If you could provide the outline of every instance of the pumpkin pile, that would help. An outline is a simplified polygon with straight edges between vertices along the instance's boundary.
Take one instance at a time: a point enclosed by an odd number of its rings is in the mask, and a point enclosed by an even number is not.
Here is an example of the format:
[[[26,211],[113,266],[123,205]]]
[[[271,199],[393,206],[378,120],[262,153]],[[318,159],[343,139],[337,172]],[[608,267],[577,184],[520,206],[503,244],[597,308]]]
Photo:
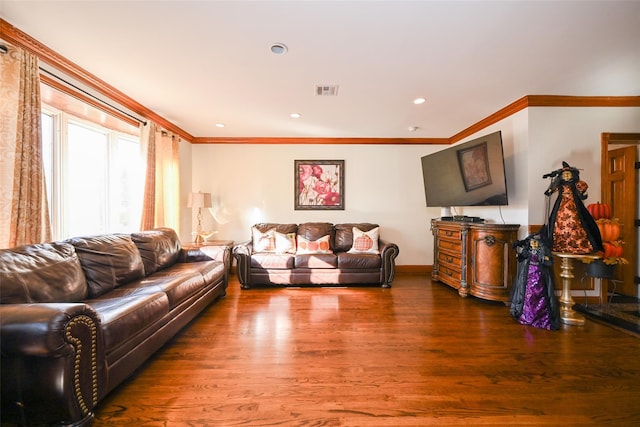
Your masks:
[[[587,209],[595,220],[600,232],[602,239],[604,251],[603,260],[605,264],[613,265],[620,263],[628,263],[623,257],[623,241],[619,240],[620,236],[620,225],[617,219],[612,219],[611,209],[608,204],[598,202],[587,205]]]

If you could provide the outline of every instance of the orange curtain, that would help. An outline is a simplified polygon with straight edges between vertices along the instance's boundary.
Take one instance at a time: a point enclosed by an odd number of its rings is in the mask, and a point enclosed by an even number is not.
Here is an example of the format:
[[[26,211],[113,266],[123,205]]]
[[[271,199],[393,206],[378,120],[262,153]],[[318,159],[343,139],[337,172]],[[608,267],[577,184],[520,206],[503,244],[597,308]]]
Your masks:
[[[179,161],[179,137],[159,129],[155,123],[150,122],[142,128],[142,146],[146,154],[147,164],[141,229],[145,230],[160,227],[170,227],[179,232],[180,214],[179,198],[180,194]]]
[[[1,126],[0,132],[0,247],[5,248],[48,241],[52,238],[46,192],[42,154],[41,131],[40,84],[38,58],[20,48],[8,46],[8,52],[0,55],[0,91],[2,98],[0,105]]]
[[[155,150],[155,145],[156,124],[151,121],[146,124],[141,124],[141,142],[142,148],[146,155],[146,168],[144,194],[141,222],[141,230],[146,230],[153,229],[155,224],[155,174],[156,168],[155,161],[156,157]]]

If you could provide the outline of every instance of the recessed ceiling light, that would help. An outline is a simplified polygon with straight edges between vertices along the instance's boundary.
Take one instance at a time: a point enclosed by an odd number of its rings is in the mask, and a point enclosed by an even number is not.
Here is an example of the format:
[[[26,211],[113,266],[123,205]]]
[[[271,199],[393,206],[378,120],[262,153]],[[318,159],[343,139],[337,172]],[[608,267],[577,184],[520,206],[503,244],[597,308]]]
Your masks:
[[[291,119],[292,118],[295,118],[296,119],[301,117],[301,114],[299,113],[294,113],[290,114]]]
[[[286,45],[282,43],[275,43],[270,46],[270,51],[275,54],[278,55],[282,55],[287,53],[288,49]]]
[[[224,128],[225,126],[225,124],[221,123],[217,123],[215,126],[219,128]]]
[[[417,105],[422,104],[426,102],[426,99],[422,97],[421,97],[414,99],[413,103]]]

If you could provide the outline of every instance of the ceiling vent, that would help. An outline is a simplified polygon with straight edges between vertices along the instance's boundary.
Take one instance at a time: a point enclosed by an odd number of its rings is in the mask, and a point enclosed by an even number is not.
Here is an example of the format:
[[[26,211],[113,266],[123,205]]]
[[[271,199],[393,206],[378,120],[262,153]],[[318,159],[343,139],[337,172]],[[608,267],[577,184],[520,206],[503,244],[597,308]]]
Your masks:
[[[338,90],[338,85],[316,85],[316,95],[319,96],[337,96]]]

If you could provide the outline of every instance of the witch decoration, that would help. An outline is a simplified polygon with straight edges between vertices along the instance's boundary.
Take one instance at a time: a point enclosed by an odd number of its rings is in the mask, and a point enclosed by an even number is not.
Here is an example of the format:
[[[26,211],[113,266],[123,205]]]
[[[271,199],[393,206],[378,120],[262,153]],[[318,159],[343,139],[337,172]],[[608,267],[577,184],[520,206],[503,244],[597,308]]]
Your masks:
[[[545,194],[548,198],[557,191],[558,194],[546,225],[542,228],[540,232],[549,244],[552,251],[576,254],[587,254],[604,250],[600,232],[594,219],[588,211],[583,202],[587,197],[588,184],[580,180],[578,169],[563,161],[562,168],[543,175],[543,178],[551,178],[551,182]]]
[[[560,322],[559,308],[555,293],[552,267],[553,263],[550,249],[540,234],[531,234],[524,239],[519,241],[514,244],[517,260],[517,275],[516,282],[512,290],[510,312],[513,318],[521,324],[549,330],[555,330],[559,328]]]

